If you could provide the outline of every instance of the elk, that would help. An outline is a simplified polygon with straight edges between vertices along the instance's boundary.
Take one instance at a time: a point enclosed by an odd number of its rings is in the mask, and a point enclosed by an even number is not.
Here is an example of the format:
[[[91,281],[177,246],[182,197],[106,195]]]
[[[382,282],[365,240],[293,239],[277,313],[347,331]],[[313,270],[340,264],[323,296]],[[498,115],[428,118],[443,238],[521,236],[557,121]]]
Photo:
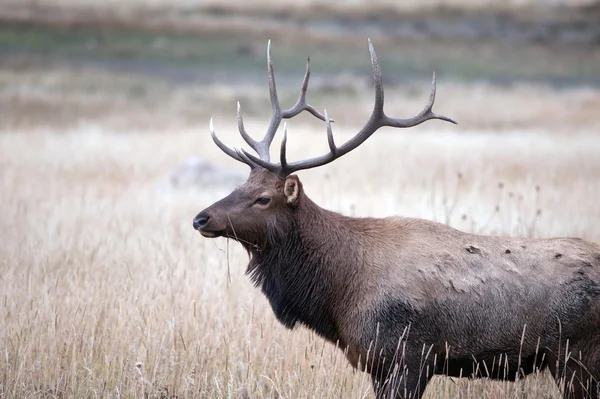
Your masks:
[[[237,120],[240,134],[256,154],[226,146],[216,135],[211,118],[210,129],[214,143],[230,157],[251,167],[247,181],[227,196],[200,212],[193,220],[193,228],[206,238],[224,237],[238,241],[250,253],[246,273],[268,299],[276,317],[287,328],[304,325],[340,348],[354,368],[370,373],[377,398],[420,398],[430,378],[435,374],[463,377],[515,380],[538,370],[549,369],[567,398],[597,398],[600,362],[600,246],[577,238],[544,239],[472,235],[436,222],[408,217],[362,218],[349,217],[320,207],[308,197],[296,172],[325,165],[357,148],[382,126],[409,128],[433,119],[455,123],[452,119],[432,112],[436,91],[434,74],[428,103],[418,115],[407,119],[392,118],[383,113],[384,95],[381,73],[374,48],[368,40],[375,85],[375,104],[370,118],[358,133],[342,145],[335,144],[328,112],[321,113],[305,102],[311,68],[309,58],[298,100],[293,107],[283,110],[278,99],[269,44],[267,49],[269,85],[272,117],[264,138],[256,141],[247,134],[238,102]],[[270,146],[283,119],[289,119],[305,111],[325,122],[329,152],[314,158],[291,162],[286,157],[287,128],[281,142],[279,163],[270,160]]]

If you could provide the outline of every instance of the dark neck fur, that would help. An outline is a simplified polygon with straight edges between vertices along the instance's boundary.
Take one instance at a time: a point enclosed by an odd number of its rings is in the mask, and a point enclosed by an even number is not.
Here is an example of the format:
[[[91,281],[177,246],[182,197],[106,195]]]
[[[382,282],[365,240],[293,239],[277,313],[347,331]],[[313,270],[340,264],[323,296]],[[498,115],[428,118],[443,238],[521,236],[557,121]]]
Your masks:
[[[340,276],[337,269],[341,266],[334,261],[347,241],[340,240],[341,234],[335,234],[339,229],[341,215],[322,209],[304,195],[290,219],[290,223],[284,231],[269,236],[277,242],[269,242],[265,250],[258,251],[253,248],[248,248],[251,255],[251,260],[247,271],[256,286],[260,287],[268,299],[278,320],[289,328],[293,328],[298,322],[312,329],[333,343],[339,339],[338,333],[332,307],[343,294],[344,284],[336,281]]]

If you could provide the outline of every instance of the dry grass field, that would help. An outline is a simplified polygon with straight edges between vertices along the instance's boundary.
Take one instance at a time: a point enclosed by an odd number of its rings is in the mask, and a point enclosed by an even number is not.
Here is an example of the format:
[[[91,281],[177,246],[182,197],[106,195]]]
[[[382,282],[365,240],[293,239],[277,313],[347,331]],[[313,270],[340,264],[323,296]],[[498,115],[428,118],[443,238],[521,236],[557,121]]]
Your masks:
[[[235,122],[235,100],[242,99],[248,132],[261,135],[269,118],[266,86],[248,71],[233,83],[204,65],[231,60],[198,56],[204,75],[196,81],[179,77],[186,69],[157,70],[153,52],[135,65],[111,63],[94,53],[94,62],[81,62],[79,44],[65,40],[64,48],[51,55],[38,53],[44,33],[18,43],[29,52],[10,49],[0,61],[0,398],[373,398],[369,376],[353,371],[340,351],[303,327],[290,332],[277,322],[265,298],[243,274],[248,257],[236,242],[205,239],[192,229],[192,217],[228,192],[211,184],[171,187],[162,183],[188,157],[199,156],[227,170],[247,172],[215,147],[208,132],[208,119],[213,115],[219,137],[231,145],[242,146]],[[407,131],[381,129],[359,149],[328,166],[299,173],[308,195],[323,207],[355,216],[405,215],[436,220],[469,232],[540,237],[577,236],[600,244],[600,90],[591,83],[561,86],[523,79],[509,85],[444,77],[442,68],[435,110],[457,119],[457,127],[434,120]],[[355,70],[332,88],[330,81],[319,81],[320,70],[333,71],[316,56],[310,101],[336,119],[334,131],[338,144],[350,137],[368,117],[372,104],[370,80],[357,80]],[[543,372],[516,383],[436,377],[427,388],[426,398],[559,398],[559,393],[549,375]],[[427,96],[429,74],[386,86],[386,110],[393,116],[409,116],[419,111]],[[327,149],[324,126],[305,115],[289,122],[289,159],[319,154]],[[574,67],[563,58],[552,63],[551,51],[535,48],[531,60],[547,65],[551,80]],[[296,95],[295,83],[298,70],[282,74],[282,99],[290,105]],[[596,74],[583,57],[573,62],[585,80]],[[0,47],[15,38],[0,28]],[[107,51],[129,55],[130,47],[121,44]],[[473,55],[463,49],[448,66]],[[595,62],[600,60],[596,46],[585,53]],[[292,59],[299,50],[282,48]],[[368,66],[366,49],[359,61]],[[280,55],[275,66],[288,62]],[[185,47],[176,43],[173,55]],[[487,71],[477,66],[477,77]],[[82,5],[86,1],[62,0]]]
[[[5,131],[0,136],[0,210],[1,258],[0,393],[7,397],[371,397],[370,379],[351,370],[338,350],[304,329],[288,332],[276,321],[265,299],[242,274],[247,257],[235,243],[203,239],[190,228],[193,215],[224,194],[199,187],[169,191],[157,188],[157,182],[189,155],[199,155],[224,165],[237,167],[214,148],[206,131],[200,127],[177,128],[167,132],[148,129],[121,131],[82,126],[58,131],[47,125],[31,132]],[[382,131],[355,153],[323,169],[301,173],[308,194],[324,207],[355,215],[401,214],[436,219],[465,230],[489,234],[548,236],[580,236],[600,243],[600,183],[600,136],[589,132],[547,133],[532,131],[465,131],[435,122],[409,132]],[[541,374],[518,384],[436,379],[428,389],[429,398],[447,397],[490,398],[517,397],[557,397],[558,393],[548,375]],[[293,154],[299,157],[325,147],[323,131],[295,122],[290,131]],[[229,121],[217,125],[224,138],[236,142],[235,126]],[[249,120],[249,131],[260,131],[265,121]],[[349,127],[337,129],[339,140],[349,137],[353,130]]]

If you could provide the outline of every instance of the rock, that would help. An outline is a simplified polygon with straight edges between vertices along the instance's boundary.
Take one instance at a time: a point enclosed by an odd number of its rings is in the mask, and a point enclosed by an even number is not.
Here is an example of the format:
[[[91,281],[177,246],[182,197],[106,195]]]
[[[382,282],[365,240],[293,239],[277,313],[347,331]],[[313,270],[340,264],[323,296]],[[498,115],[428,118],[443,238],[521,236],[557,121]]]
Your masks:
[[[181,189],[220,190],[231,191],[237,186],[244,183],[248,175],[228,170],[198,157],[190,157],[181,165],[175,169],[161,185],[163,187],[167,186],[172,189]]]

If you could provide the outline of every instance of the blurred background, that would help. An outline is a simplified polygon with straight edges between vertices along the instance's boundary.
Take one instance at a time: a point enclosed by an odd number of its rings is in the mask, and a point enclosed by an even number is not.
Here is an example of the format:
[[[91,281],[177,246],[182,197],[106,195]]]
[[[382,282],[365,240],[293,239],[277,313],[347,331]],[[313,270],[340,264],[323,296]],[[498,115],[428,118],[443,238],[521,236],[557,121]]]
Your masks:
[[[62,128],[92,123],[122,129],[195,124],[205,131],[209,117],[223,113],[224,117],[235,118],[235,102],[240,99],[247,115],[269,115],[265,60],[267,39],[272,39],[274,61],[284,106],[296,98],[307,56],[311,56],[313,76],[308,100],[320,109],[326,108],[342,122],[362,124],[371,107],[358,100],[371,94],[371,75],[366,40],[370,36],[379,55],[387,90],[399,89],[395,96],[415,105],[400,114],[418,110],[428,91],[431,72],[436,70],[440,87],[437,108],[459,121],[462,128],[542,127],[548,129],[598,126],[600,69],[600,2],[593,0],[516,0],[508,1],[476,0],[372,1],[360,0],[327,2],[308,0],[299,1],[137,0],[0,0],[0,127],[20,130],[47,124]]]

